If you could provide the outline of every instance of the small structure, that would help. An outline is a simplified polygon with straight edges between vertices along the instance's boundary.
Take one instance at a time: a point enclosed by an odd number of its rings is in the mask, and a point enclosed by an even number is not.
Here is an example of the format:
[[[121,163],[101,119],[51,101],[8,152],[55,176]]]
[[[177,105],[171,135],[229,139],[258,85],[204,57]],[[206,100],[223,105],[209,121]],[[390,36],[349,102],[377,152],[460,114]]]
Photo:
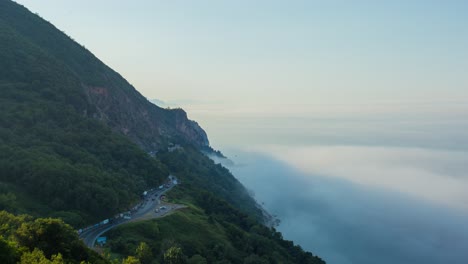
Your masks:
[[[106,244],[107,240],[107,237],[98,237],[96,241],[100,246],[101,244],[101,246]]]
[[[176,150],[180,150],[184,148],[177,144],[175,145],[169,145],[168,150],[170,152],[172,152]]]
[[[167,185],[176,185],[178,184],[178,180],[177,179],[174,175],[171,174],[168,176]]]

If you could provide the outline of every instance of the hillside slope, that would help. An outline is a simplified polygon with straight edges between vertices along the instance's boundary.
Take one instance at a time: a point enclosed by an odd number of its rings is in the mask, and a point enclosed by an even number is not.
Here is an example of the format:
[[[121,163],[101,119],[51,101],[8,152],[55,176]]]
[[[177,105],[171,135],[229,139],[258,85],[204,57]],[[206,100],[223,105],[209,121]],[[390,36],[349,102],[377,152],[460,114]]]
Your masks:
[[[209,232],[234,230],[237,237],[220,236],[218,242],[236,250],[230,257],[232,261],[250,257],[268,259],[274,257],[267,247],[257,250],[257,241],[269,241],[272,250],[280,250],[285,263],[300,263],[303,257],[309,263],[322,263],[322,261],[282,238],[277,232],[262,225],[262,214],[254,200],[228,170],[210,160],[200,150],[209,148],[206,133],[181,110],[166,110],[151,104],[118,74],[106,66],[85,49],[47,22],[10,0],[0,0],[0,209],[16,214],[28,214],[34,217],[56,217],[77,228],[111,217],[134,206],[143,191],[160,185],[172,172],[183,182],[179,190],[172,195],[198,213],[197,217],[184,219],[198,222]],[[59,253],[78,263],[82,260],[94,258],[108,262],[86,251],[84,255],[71,256],[49,240],[38,239],[28,242],[29,250],[40,249],[50,258]],[[8,234],[0,234],[0,256],[9,256],[16,261],[21,253],[11,249],[13,244],[23,245],[17,236],[18,224],[11,228]],[[184,245],[182,249],[188,253],[218,260],[203,250],[211,246],[205,243],[196,252],[182,233],[172,233],[166,237],[157,237],[160,241],[169,239]],[[170,152],[167,147],[172,143],[181,145],[180,149]],[[127,249],[118,249],[113,252],[122,255],[129,254]],[[153,251],[162,250],[157,241],[153,241]],[[154,158],[146,152],[159,150]],[[26,223],[36,222],[27,216]],[[243,243],[252,247],[245,248],[239,247]],[[171,232],[184,232],[181,228]],[[83,251],[80,243],[77,251]],[[77,243],[72,236],[69,241]],[[59,220],[45,220],[52,223]],[[253,237],[247,234],[255,231]],[[5,218],[16,218],[10,215]]]
[[[0,193],[0,208],[16,212],[65,217],[69,223],[79,226],[124,210],[139,198],[139,194],[146,189],[159,184],[169,173],[165,166],[145,153],[149,149],[164,149],[169,142],[193,145],[199,148],[208,146],[206,134],[195,122],[188,120],[183,110],[164,110],[150,103],[121,77],[97,59],[89,52],[47,22],[10,0],[0,0]]]
[[[86,99],[87,104],[82,104],[78,110],[85,116],[96,118],[103,121],[113,129],[127,136],[133,141],[148,151],[160,149],[168,141],[172,141],[189,143],[198,147],[207,147],[209,143],[205,132],[197,123],[188,119],[186,113],[181,109],[168,110],[158,107],[151,103],[123,78],[119,74],[108,67],[90,52],[57,29],[51,24],[30,12],[25,8],[9,0],[0,0],[0,16],[2,27],[15,32],[15,38],[21,38],[30,45],[39,48],[49,59],[53,59],[59,68],[61,73],[68,77],[68,81],[73,83],[73,92],[82,99]],[[12,66],[19,66],[17,62],[5,59],[2,63],[2,79],[8,77],[9,81],[18,81],[32,83],[40,83],[41,79],[37,75],[33,74],[18,76]],[[27,54],[16,54],[26,56],[19,63],[27,61],[42,64],[42,58],[33,58]]]

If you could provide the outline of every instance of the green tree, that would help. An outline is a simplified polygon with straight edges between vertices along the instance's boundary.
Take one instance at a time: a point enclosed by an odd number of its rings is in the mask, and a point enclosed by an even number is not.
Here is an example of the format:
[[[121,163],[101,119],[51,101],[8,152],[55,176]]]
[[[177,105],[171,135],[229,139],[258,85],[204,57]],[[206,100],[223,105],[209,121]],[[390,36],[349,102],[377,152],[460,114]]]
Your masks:
[[[61,254],[51,256],[51,260],[47,259],[43,252],[40,250],[36,248],[31,252],[27,252],[22,255],[19,263],[22,264],[63,264],[65,263],[61,255]]]
[[[206,264],[208,263],[206,259],[206,258],[203,257],[203,256],[196,254],[194,255],[190,258],[189,257],[188,264]]]
[[[186,257],[183,253],[181,248],[180,247],[172,246],[174,247],[170,247],[164,254],[164,263],[169,264],[185,264],[186,262]]]
[[[45,219],[35,219],[34,222],[23,223],[16,232],[16,236],[20,244],[25,246],[32,250],[36,247],[41,250],[46,257],[49,257],[60,252],[68,258],[72,256],[73,251],[80,249],[80,246],[77,234],[69,225],[65,224],[62,220],[49,218]]]
[[[244,264],[268,264],[268,261],[267,261],[263,259],[257,255],[253,254],[250,255],[244,259]]]
[[[6,192],[8,193],[0,193],[0,210],[7,210],[11,211],[15,209],[18,205],[15,194],[10,192]]]
[[[2,260],[2,263],[7,264],[12,264],[17,262],[18,253],[16,250],[14,243],[10,242],[6,240],[2,237],[0,235],[0,260]]]
[[[133,256],[129,256],[121,262],[123,263],[121,264],[141,264],[140,260],[137,258]]]
[[[151,249],[145,242],[141,242],[137,248],[136,250],[136,254],[137,258],[141,261],[142,264],[148,264],[152,262],[153,256]]]

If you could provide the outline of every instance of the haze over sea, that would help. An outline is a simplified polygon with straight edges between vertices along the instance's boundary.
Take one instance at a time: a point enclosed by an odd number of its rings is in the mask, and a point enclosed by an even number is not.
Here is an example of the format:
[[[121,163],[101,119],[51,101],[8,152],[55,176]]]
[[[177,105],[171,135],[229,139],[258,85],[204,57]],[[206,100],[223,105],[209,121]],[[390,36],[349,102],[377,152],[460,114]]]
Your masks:
[[[215,111],[204,111],[208,106],[187,106],[196,119],[203,121],[215,147],[219,147],[236,165],[225,163],[235,176],[255,194],[255,198],[282,221],[278,228],[287,239],[293,240],[331,263],[467,263],[468,257],[468,166],[468,142],[464,132],[468,130],[468,122],[463,116],[467,105],[462,104],[448,113],[446,105],[424,104],[420,110],[425,113],[431,109],[432,116],[416,112],[405,112],[404,107],[392,106],[392,110],[382,111],[372,116],[349,112],[315,119],[312,114],[284,116],[256,117],[255,113],[240,113],[228,107],[221,107]]]

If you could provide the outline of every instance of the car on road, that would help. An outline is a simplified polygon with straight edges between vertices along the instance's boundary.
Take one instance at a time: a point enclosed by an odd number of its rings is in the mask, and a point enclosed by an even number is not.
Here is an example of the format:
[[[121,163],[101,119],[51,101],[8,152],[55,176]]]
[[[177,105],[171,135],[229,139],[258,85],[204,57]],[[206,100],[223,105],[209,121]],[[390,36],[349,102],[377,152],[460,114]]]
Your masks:
[[[162,206],[161,205],[160,210],[165,210],[166,208],[166,206]]]

